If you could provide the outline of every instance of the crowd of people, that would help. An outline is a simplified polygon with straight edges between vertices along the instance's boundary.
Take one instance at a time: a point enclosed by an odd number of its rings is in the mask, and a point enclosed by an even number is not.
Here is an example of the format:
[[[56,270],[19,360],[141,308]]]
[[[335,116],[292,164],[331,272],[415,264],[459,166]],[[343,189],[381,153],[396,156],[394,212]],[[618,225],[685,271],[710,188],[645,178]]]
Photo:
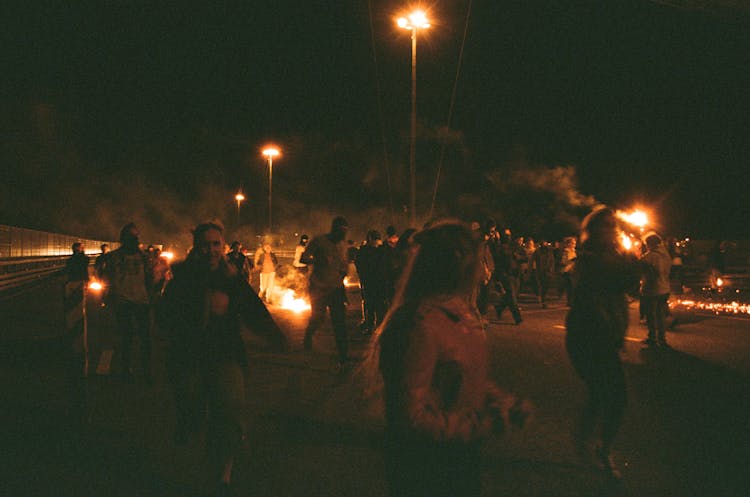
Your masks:
[[[301,343],[303,351],[311,351],[315,334],[329,314],[338,354],[337,372],[351,371],[344,280],[356,268],[362,295],[361,333],[371,336],[371,351],[382,380],[386,422],[385,445],[386,478],[390,495],[480,495],[480,443],[493,432],[524,425],[533,410],[529,401],[503,390],[489,379],[485,316],[492,305],[499,319],[507,308],[516,324],[523,322],[517,296],[523,288],[534,290],[541,306],[546,308],[549,290],[555,288],[568,307],[566,346],[571,363],[590,393],[574,437],[580,453],[591,453],[610,477],[619,475],[609,453],[623,417],[626,387],[619,354],[628,324],[628,303],[632,296],[642,296],[649,332],[648,345],[667,347],[665,328],[671,259],[660,236],[652,232],[645,237],[645,253],[639,256],[620,247],[617,219],[612,209],[596,209],[583,222],[580,235],[553,243],[512,236],[510,229],[499,229],[494,219],[471,223],[448,219],[399,233],[390,225],[382,234],[373,228],[358,248],[347,238],[349,226],[344,217],[334,217],[329,232],[312,237],[301,235],[291,268],[306,280],[312,312]],[[244,439],[246,352],[239,332],[244,327],[262,336],[279,352],[291,349],[288,339],[269,311],[279,262],[267,237],[251,258],[235,240],[227,252],[223,225],[209,221],[193,229],[193,245],[185,260],[170,266],[154,247],[142,250],[136,225],[130,222],[120,230],[120,247],[110,252],[104,245],[94,266],[95,276],[106,285],[105,304],[112,309],[120,339],[121,377],[135,382],[131,353],[134,337],[139,337],[141,376],[145,385],[152,384],[151,330],[155,323],[168,338],[166,369],[175,404],[175,444],[183,444],[199,431],[206,431],[206,448],[218,496],[229,494],[234,459]],[[76,245],[68,266],[68,278],[87,278],[87,259]],[[257,291],[249,282],[253,273],[261,273]]]

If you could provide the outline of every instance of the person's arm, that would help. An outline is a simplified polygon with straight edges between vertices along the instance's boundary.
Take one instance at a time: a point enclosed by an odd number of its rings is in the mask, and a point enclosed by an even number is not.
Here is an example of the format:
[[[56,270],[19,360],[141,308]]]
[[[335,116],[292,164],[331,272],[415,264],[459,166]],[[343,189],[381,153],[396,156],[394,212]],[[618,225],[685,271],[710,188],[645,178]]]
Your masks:
[[[247,282],[242,281],[239,286],[238,290],[239,306],[239,313],[243,322],[251,332],[266,339],[277,351],[287,351],[289,347],[288,340],[286,336],[279,327],[258,295]]]

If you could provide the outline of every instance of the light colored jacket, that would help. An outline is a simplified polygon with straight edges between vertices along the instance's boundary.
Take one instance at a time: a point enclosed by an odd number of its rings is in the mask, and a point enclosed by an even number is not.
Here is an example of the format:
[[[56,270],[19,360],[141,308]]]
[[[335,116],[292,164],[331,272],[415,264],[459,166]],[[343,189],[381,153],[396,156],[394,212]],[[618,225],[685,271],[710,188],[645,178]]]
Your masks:
[[[648,251],[641,259],[645,266],[642,293],[645,296],[655,296],[669,294],[670,290],[670,282],[669,278],[672,263],[671,257],[662,243],[655,248]]]

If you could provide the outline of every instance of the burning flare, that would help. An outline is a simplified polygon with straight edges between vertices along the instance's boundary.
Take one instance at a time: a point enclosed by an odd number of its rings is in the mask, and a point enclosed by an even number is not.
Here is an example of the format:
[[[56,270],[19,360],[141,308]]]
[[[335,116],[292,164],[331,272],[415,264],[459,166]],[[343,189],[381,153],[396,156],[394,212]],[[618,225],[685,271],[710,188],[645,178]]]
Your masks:
[[[648,216],[644,211],[636,209],[632,212],[628,213],[621,211],[617,211],[616,216],[631,225],[642,229],[649,224]]]
[[[282,290],[281,296],[279,300],[281,308],[290,310],[296,313],[300,313],[312,309],[310,304],[306,299],[295,297],[295,292],[291,289]]]

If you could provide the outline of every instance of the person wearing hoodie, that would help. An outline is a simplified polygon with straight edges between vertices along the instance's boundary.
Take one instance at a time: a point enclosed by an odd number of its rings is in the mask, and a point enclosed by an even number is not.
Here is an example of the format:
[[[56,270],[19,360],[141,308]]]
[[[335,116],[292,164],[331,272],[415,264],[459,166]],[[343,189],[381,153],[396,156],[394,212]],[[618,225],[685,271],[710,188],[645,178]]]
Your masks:
[[[151,359],[152,351],[152,342],[150,334],[149,299],[149,289],[154,285],[154,271],[146,253],[140,248],[139,231],[136,225],[132,222],[123,226],[120,233],[120,247],[106,255],[103,274],[108,293],[108,299],[113,308],[118,332],[121,338],[122,378],[132,382],[133,372],[131,363],[133,340],[137,334],[140,344],[140,359],[143,379],[148,386],[152,383]]]
[[[642,296],[648,329],[648,337],[643,343],[649,346],[656,346],[669,347],[665,334],[665,321],[668,314],[668,302],[670,286],[671,257],[658,234],[653,233],[646,236],[645,241],[648,251],[642,256],[641,260],[643,267]]]

